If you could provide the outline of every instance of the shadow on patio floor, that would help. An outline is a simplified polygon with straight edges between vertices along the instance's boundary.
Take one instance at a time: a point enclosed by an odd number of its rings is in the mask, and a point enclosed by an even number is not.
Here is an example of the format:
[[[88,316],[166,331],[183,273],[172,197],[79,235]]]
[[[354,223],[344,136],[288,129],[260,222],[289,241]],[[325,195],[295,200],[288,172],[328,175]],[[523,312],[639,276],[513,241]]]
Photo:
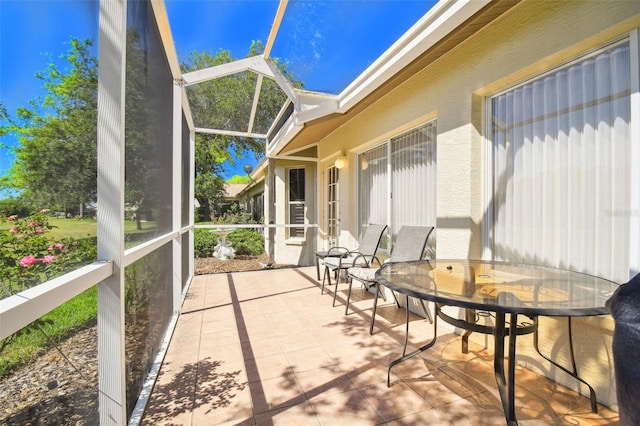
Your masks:
[[[334,285],[321,296],[314,267],[195,276],[143,419],[143,425],[202,425],[338,425],[405,425],[426,424],[449,425],[493,425],[505,422],[493,374],[492,353],[471,343],[468,355],[460,353],[460,337],[441,329],[437,345],[424,353],[395,367],[391,375],[392,385],[387,389],[386,378],[388,363],[401,354],[404,335],[404,311],[390,304],[379,307],[374,335],[368,334],[372,300],[366,292],[355,290],[349,315],[344,316],[345,284],[339,285],[337,307],[331,307]],[[588,399],[526,369],[518,368],[516,392],[517,416],[521,424],[609,425],[617,423],[617,413],[600,405],[598,414],[591,413]],[[410,344],[415,347],[431,337],[434,329],[425,319],[411,316]]]

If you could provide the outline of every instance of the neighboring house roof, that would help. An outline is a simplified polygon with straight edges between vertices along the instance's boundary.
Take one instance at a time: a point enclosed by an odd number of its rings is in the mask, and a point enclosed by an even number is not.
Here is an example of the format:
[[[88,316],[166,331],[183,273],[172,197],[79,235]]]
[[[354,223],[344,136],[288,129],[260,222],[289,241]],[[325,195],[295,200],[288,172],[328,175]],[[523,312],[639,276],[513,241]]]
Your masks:
[[[266,177],[267,169],[267,160],[265,157],[252,171],[250,174],[251,181],[238,193],[238,198],[241,198],[245,196],[253,189],[257,187],[261,187],[264,188],[264,182]]]
[[[235,200],[239,198],[239,195],[247,185],[248,184],[233,184],[225,183],[224,187],[226,192],[226,198],[231,200]]]

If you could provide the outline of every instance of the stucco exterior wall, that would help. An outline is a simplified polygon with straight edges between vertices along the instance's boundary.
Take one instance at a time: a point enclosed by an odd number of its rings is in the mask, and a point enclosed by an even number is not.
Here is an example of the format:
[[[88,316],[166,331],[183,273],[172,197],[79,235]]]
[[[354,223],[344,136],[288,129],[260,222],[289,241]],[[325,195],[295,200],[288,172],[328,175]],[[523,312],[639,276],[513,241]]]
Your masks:
[[[487,96],[625,36],[631,30],[640,26],[640,1],[547,1],[525,0],[494,22],[386,95],[379,101],[319,142],[318,150],[321,170],[326,169],[340,150],[348,154],[349,164],[341,175],[340,184],[341,216],[343,233],[355,239],[357,203],[355,199],[357,179],[355,160],[356,153],[429,120],[437,117],[437,233],[437,257],[442,258],[478,258],[488,251],[484,246],[484,228],[491,224],[488,214],[489,199],[485,180],[488,148],[484,139],[485,100]],[[574,333],[579,373],[597,389],[599,402],[615,407],[615,392],[610,348],[613,323],[609,317],[574,320]],[[566,319],[545,319],[541,320],[541,349],[568,366]],[[519,361],[576,390],[578,382],[548,364],[533,351],[530,337],[519,338]],[[491,338],[475,335],[476,341],[492,347]],[[326,199],[323,185],[319,185],[320,199]]]

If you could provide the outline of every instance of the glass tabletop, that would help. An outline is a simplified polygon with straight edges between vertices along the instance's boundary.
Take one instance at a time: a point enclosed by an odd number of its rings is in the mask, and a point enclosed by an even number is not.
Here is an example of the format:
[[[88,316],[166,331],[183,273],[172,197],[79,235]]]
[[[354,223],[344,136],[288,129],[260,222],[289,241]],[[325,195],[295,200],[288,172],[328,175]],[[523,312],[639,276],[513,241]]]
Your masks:
[[[375,275],[379,283],[401,293],[442,304],[489,311],[551,316],[582,316],[607,314],[605,303],[619,285],[609,280],[586,274],[544,266],[494,261],[437,259],[439,260],[394,263],[385,265]]]

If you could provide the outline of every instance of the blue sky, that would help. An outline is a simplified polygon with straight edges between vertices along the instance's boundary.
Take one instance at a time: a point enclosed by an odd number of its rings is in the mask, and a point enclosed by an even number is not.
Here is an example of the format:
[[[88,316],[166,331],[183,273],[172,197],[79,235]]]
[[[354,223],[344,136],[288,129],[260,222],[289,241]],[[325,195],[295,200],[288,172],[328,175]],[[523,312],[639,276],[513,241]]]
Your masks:
[[[353,0],[303,1],[291,0],[271,55],[286,60],[295,77],[303,81],[306,89],[337,93],[343,89],[430,8],[436,1],[402,0]],[[95,39],[94,52],[97,56],[98,22],[98,2],[89,0],[0,0],[0,98],[11,115],[20,107],[41,94],[41,83],[35,77],[36,72],[44,70],[52,60],[62,67],[66,64],[59,59],[69,48],[69,37]],[[208,51],[214,54],[220,49],[229,50],[234,58],[245,58],[252,40],[267,40],[279,2],[270,0],[166,0],[166,5],[178,56],[181,61],[193,51]],[[0,146],[0,174],[4,174],[12,161],[10,150]],[[235,169],[229,169],[227,175],[244,174],[242,167],[249,161],[241,160]],[[15,140],[4,137],[0,145],[15,145]]]

